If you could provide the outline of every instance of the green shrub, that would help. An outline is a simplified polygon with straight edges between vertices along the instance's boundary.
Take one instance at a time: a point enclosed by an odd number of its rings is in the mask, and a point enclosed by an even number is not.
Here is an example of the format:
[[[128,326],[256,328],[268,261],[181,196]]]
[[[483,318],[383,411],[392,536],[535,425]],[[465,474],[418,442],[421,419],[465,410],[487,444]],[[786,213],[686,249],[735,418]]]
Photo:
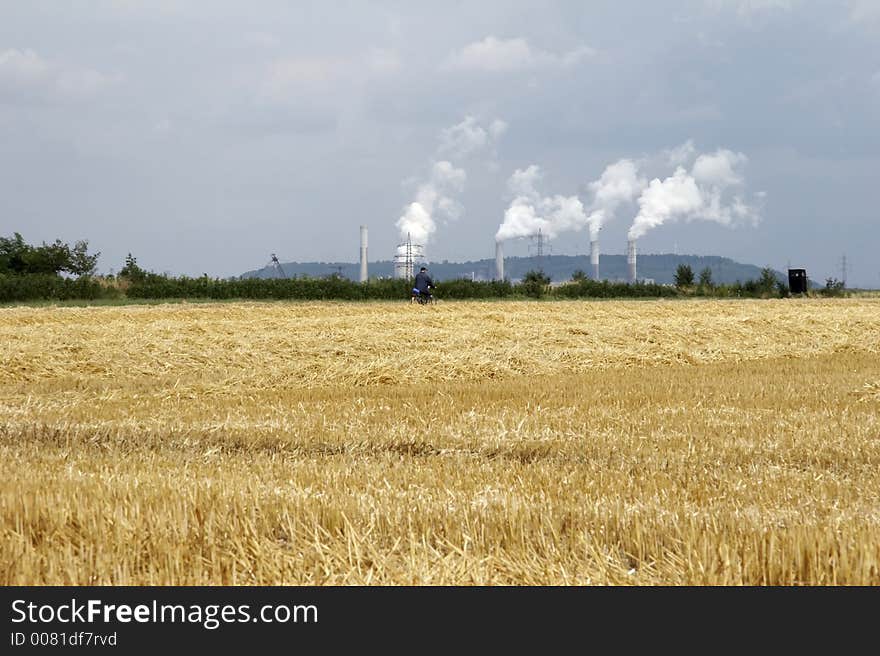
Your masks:
[[[4,303],[43,300],[53,301],[72,300],[92,300],[104,298],[116,298],[120,296],[119,290],[115,287],[103,285],[99,280],[84,275],[77,278],[68,278],[51,274],[30,274],[18,275],[0,274],[0,302]]]

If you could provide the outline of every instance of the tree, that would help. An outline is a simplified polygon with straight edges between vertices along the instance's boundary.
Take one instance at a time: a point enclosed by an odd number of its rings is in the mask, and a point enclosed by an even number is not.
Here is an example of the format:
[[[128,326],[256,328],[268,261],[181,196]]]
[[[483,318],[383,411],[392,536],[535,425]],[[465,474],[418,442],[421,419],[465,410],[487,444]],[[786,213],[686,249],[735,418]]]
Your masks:
[[[776,290],[778,280],[774,271],[769,266],[761,269],[761,274],[758,280],[758,287],[761,292],[766,293],[770,293]]]
[[[26,243],[18,232],[11,238],[0,238],[0,272],[9,272],[19,274],[43,274],[56,275],[63,271],[79,276],[93,274],[100,253],[88,255],[88,241],[77,241],[73,249],[57,238],[52,244],[43,243],[39,246],[32,246]]]
[[[530,270],[524,274],[521,285],[525,294],[537,298],[543,296],[551,281],[550,277],[546,275],[543,271],[535,270]]]
[[[146,276],[146,272],[141,268],[139,266],[135,257],[129,252],[126,257],[124,266],[120,271],[118,275],[121,277],[125,277],[135,281],[143,280]]]
[[[580,282],[588,280],[587,274],[583,270],[577,269],[572,274],[570,279],[574,282]]]
[[[674,278],[676,287],[682,288],[692,286],[694,282],[694,274],[690,265],[681,263],[677,267]]]
[[[33,248],[31,254],[28,269],[29,273],[39,273],[56,274],[62,271],[67,271],[70,264],[71,253],[68,245],[57,239],[54,243],[47,245],[44,241],[40,247]]]
[[[712,272],[710,268],[706,267],[700,271],[699,276],[699,285],[704,288],[712,288],[714,285],[712,278]]]
[[[32,247],[25,243],[21,235],[16,232],[12,238],[0,238],[0,272],[24,273],[27,266],[27,256]]]
[[[70,252],[68,271],[73,274],[79,276],[90,276],[94,274],[97,266],[97,262],[101,253],[98,252],[92,255],[88,254],[88,240],[80,240],[75,243],[74,247]]]

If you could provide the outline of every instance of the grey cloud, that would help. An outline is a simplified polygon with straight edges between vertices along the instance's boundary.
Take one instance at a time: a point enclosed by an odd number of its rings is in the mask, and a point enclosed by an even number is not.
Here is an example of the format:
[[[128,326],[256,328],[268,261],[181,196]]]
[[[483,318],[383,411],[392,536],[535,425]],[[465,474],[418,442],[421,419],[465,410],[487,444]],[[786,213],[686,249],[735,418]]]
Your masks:
[[[692,138],[701,153],[723,147],[749,155],[748,188],[768,191],[760,226],[730,229],[707,223],[665,225],[645,235],[642,251],[683,248],[781,267],[790,256],[821,280],[845,248],[853,263],[850,280],[878,282],[868,245],[880,239],[873,194],[880,157],[880,58],[876,2],[659,0],[655,2],[490,0],[478,3],[349,2],[343,10],[316,0],[249,3],[124,0],[33,1],[5,4],[0,29],[0,53],[12,52],[0,74],[0,228],[37,240],[87,238],[102,253],[100,268],[118,267],[129,250],[147,267],[181,273],[231,275],[264,264],[271,250],[286,259],[355,259],[359,224],[369,224],[372,256],[390,257],[399,238],[395,222],[416,191],[399,184],[438,155],[438,134],[472,115],[483,131],[496,116],[510,125],[490,156],[496,168],[468,164],[461,219],[439,228],[431,240],[431,258],[468,259],[492,256],[492,240],[509,204],[504,187],[510,175],[535,163],[548,173],[554,192],[573,194],[621,158],[641,159]],[[622,251],[635,206],[602,229],[603,252]],[[483,138],[475,128],[450,136],[447,154],[454,163]],[[559,252],[580,247],[576,237],[553,245]],[[828,230],[831,216],[847,230]]]

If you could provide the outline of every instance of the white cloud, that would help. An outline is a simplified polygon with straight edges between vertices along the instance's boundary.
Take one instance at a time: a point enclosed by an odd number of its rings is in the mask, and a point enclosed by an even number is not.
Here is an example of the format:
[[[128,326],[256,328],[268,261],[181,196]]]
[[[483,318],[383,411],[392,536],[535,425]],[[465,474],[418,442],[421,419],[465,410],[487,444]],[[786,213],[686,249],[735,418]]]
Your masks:
[[[312,93],[320,89],[329,91],[337,85],[345,86],[350,88],[360,86],[367,80],[390,76],[399,72],[403,66],[396,51],[372,48],[354,57],[288,57],[275,59],[267,65],[261,84],[261,95],[264,99],[277,100],[287,100],[298,97],[301,93]]]
[[[4,80],[24,84],[38,83],[48,77],[50,70],[48,63],[31,50],[22,51],[11,49],[0,53],[0,75]]]
[[[489,132],[492,137],[497,140],[506,131],[508,127],[508,123],[500,119],[496,119],[489,125]]]
[[[77,101],[92,98],[107,87],[121,80],[121,76],[105,74],[92,69],[77,67],[45,59],[32,50],[8,49],[0,53],[0,96],[46,101]]]
[[[444,70],[476,71],[494,73],[504,73],[535,70],[542,68],[565,68],[573,66],[595,53],[592,48],[581,46],[571,51],[559,54],[532,47],[525,38],[500,39],[494,36],[489,36],[482,40],[469,44],[457,52],[450,54],[440,67]]]

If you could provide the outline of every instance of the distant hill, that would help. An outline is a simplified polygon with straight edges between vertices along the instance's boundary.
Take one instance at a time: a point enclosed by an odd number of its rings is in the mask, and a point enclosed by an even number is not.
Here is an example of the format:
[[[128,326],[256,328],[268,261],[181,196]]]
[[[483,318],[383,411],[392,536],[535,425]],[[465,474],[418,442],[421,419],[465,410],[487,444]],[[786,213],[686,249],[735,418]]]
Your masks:
[[[731,283],[759,278],[762,267],[738,262],[728,258],[716,256],[661,254],[639,254],[637,267],[639,279],[650,279],[659,284],[672,284],[678,264],[690,264],[696,278],[703,269],[710,268],[714,283]],[[528,270],[541,269],[555,282],[567,281],[576,270],[582,270],[590,276],[592,271],[588,255],[575,256],[552,255],[544,257],[542,263],[533,257],[505,257],[505,277],[513,281],[519,280]],[[428,263],[429,271],[437,281],[460,278],[491,280],[495,274],[495,262],[493,258],[473,261],[457,262],[441,261]],[[359,264],[347,262],[286,262],[280,264],[287,276],[322,277],[335,274],[354,280],[359,278]],[[600,257],[600,277],[611,280],[626,280],[628,273],[626,255],[608,255]],[[391,277],[393,273],[393,261],[383,260],[368,263],[369,277]],[[243,273],[242,278],[270,278],[279,276],[271,267],[264,268]],[[787,272],[775,270],[780,280],[787,281]]]

